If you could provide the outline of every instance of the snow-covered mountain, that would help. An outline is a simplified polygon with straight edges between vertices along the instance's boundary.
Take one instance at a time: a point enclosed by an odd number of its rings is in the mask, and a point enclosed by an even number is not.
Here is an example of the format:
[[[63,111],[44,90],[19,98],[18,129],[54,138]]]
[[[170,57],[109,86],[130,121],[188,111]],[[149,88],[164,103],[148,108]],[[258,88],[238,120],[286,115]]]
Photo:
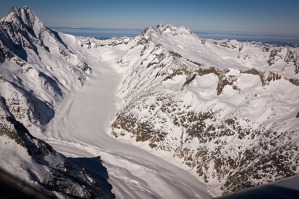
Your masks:
[[[119,89],[118,94],[123,101],[120,110],[112,124],[112,134],[117,138],[127,140],[149,150],[155,149],[157,155],[166,151],[184,164],[210,186],[216,195],[226,194],[293,175],[299,173],[298,137],[299,133],[299,73],[299,49],[291,47],[281,47],[253,42],[240,42],[232,40],[208,40],[200,38],[185,27],[174,27],[170,25],[159,25],[155,27],[146,28],[142,34],[134,39],[135,44],[122,59],[117,60],[120,69],[124,74],[123,82]]]
[[[91,69],[85,61],[82,55],[76,51],[76,53],[64,42],[58,33],[48,29],[28,7],[20,8],[13,7],[9,12],[9,14],[0,21],[0,116],[1,167],[18,177],[29,182],[55,197],[72,198],[111,198],[110,192],[85,172],[85,170],[71,161],[61,154],[57,152],[49,145],[43,141],[32,136],[28,129],[35,131],[41,131],[44,127],[55,115],[55,105],[69,95],[73,89],[82,87],[86,79],[86,76],[91,73]],[[79,45],[81,41],[75,40]]]
[[[11,9],[8,15],[0,21],[0,131],[2,168],[25,180],[56,197],[113,198],[112,192],[87,173],[83,168],[53,149],[45,140],[67,154],[104,156],[117,197],[138,198],[142,197],[159,198],[175,196],[179,198],[198,197],[209,198],[209,192],[216,196],[236,191],[272,181],[299,173],[298,139],[299,129],[299,73],[299,49],[252,42],[240,42],[232,40],[208,40],[200,38],[185,27],[176,27],[169,25],[163,25],[147,28],[138,37],[112,39],[103,41],[92,38],[77,37],[56,32],[46,27],[28,7]],[[105,122],[111,119],[109,115],[114,114],[114,109],[118,111],[111,122],[110,135],[124,141],[148,150],[189,171],[209,186],[207,192],[197,179],[191,179],[186,172],[157,161],[161,159],[135,147],[121,143],[107,136]],[[117,97],[108,91],[120,82]],[[96,84],[86,85],[85,83],[92,80]],[[108,106],[103,109],[88,106]],[[103,124],[100,128],[90,122]],[[153,175],[156,179],[145,179]],[[111,84],[103,87],[102,82]],[[99,86],[93,89],[91,85]],[[109,96],[103,99],[101,95]],[[83,98],[79,93],[84,93]],[[122,77],[121,81],[116,78]]]
[[[21,9],[13,7],[7,16],[0,20],[0,24],[1,68],[1,78],[2,82],[1,87],[2,95],[5,99],[10,110],[15,116],[19,120],[25,124],[45,125],[54,117],[53,105],[60,100],[74,88],[82,86],[86,78],[86,74],[91,72],[91,68],[87,64],[81,55],[72,51],[62,40],[58,33],[47,28],[29,8],[25,7]]]

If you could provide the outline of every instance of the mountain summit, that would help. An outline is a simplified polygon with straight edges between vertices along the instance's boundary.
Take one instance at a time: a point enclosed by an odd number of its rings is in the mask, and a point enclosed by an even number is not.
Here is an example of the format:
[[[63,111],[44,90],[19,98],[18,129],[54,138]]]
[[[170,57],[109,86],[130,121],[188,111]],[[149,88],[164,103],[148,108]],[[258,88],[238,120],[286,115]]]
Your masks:
[[[23,26],[27,26],[33,29],[34,30],[36,35],[37,35],[40,33],[41,29],[44,29],[45,27],[44,25],[34,13],[26,6],[22,8],[12,7],[9,12],[7,16],[0,20],[2,21],[0,22],[13,23],[16,25]]]
[[[12,7],[9,12],[7,16],[0,20],[0,30],[1,28],[0,37],[3,45],[7,47],[12,53],[17,55],[21,58],[27,60],[26,53],[21,47],[27,47],[35,51],[36,54],[38,50],[36,46],[37,45],[44,47],[44,40],[47,36],[45,35],[53,33],[48,29],[44,25],[32,11],[27,7],[22,8]]]

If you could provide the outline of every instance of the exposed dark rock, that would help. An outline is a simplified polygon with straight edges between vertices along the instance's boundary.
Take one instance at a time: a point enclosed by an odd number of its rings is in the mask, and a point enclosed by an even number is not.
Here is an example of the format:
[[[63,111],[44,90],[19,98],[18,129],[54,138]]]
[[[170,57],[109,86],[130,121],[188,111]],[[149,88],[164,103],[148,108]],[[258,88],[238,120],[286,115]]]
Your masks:
[[[288,160],[292,158],[293,165],[299,165],[299,157],[293,155],[298,153],[299,149],[296,145],[292,143],[290,137],[294,133],[290,132],[278,132],[270,130],[255,130],[249,127],[243,127],[240,122],[240,118],[233,117],[229,117],[223,120],[217,119],[217,111],[199,112],[184,110],[180,110],[181,105],[177,102],[173,101],[171,96],[164,96],[161,94],[156,98],[155,102],[161,102],[160,108],[153,104],[146,108],[144,105],[135,103],[127,107],[119,114],[112,124],[112,132],[115,137],[123,136],[128,134],[139,142],[149,141],[149,147],[159,149],[175,152],[175,156],[181,159],[184,164],[195,170],[200,177],[207,183],[208,183],[212,176],[220,182],[225,182],[221,188],[224,194],[230,193],[252,187],[257,185],[255,180],[265,179],[271,181],[273,176],[278,179],[294,175],[297,173],[296,168],[290,165]],[[181,128],[183,133],[178,147],[169,145],[167,139],[167,135],[172,133],[154,130],[155,120],[147,120],[146,122],[141,118],[133,115],[130,111],[132,109],[139,109],[137,110],[149,109],[149,113],[153,112],[161,111],[160,116],[164,114],[170,119],[171,118],[174,125]],[[247,147],[241,145],[237,148],[227,149],[227,143],[225,138],[232,138],[245,141],[249,139],[255,141]],[[199,146],[196,151],[188,149],[188,143],[195,139],[199,142]],[[214,149],[204,147],[212,143]],[[175,73],[185,73],[185,70],[180,70]],[[229,155],[234,152],[234,156]],[[250,121],[245,122],[250,123]]]
[[[19,122],[12,116],[9,116],[5,118],[1,118],[0,131],[0,136],[6,136],[14,141],[25,149],[32,158],[37,164],[43,165],[49,169],[48,176],[46,181],[40,181],[36,174],[29,170],[26,172],[31,173],[31,180],[35,181],[44,191],[54,191],[62,194],[71,198],[113,198],[109,194],[109,190],[104,189],[104,187],[100,184],[96,184],[90,180],[85,172],[82,168],[77,165],[72,163],[68,160],[61,154],[56,152],[50,145],[43,141],[33,137],[29,132],[25,126]],[[51,155],[52,158],[56,159],[56,162],[53,163],[48,161],[46,156]],[[12,125],[10,128],[4,126],[3,120]]]
[[[276,48],[270,51],[270,55],[268,60],[267,62],[269,65],[270,66],[274,64],[276,59],[278,58],[276,57],[280,57],[279,53],[281,52],[281,48]]]

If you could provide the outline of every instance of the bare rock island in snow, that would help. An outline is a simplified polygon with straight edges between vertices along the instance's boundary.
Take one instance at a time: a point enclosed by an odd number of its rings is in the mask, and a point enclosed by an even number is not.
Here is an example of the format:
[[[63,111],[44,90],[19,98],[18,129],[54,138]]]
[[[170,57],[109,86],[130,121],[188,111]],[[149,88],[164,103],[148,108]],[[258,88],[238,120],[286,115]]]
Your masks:
[[[74,36],[56,32],[46,27],[28,7],[14,8],[0,22],[0,133],[2,168],[54,197],[63,198],[207,198],[231,193],[299,174],[299,96],[299,48],[254,42],[241,42],[234,40],[214,40],[200,38],[185,27],[175,27],[171,25],[159,25],[147,28],[136,38],[119,38],[104,40]]]

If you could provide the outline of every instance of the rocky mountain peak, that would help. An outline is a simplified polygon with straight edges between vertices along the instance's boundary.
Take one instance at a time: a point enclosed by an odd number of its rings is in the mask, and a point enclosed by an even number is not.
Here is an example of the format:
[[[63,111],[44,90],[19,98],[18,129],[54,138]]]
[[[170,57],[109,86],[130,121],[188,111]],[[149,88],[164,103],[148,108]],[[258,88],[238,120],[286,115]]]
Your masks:
[[[0,24],[0,39],[2,43],[2,51],[0,58],[0,62],[2,62],[7,58],[11,58],[16,56],[23,60],[27,60],[28,54],[24,48],[32,49],[38,57],[38,46],[44,48],[49,52],[49,48],[44,44],[51,40],[55,40],[61,43],[61,39],[59,39],[59,35],[55,32],[47,28],[31,10],[31,9],[26,6],[22,8],[12,7],[9,12],[8,15],[1,19]]]
[[[155,26],[152,26],[145,28],[143,32],[140,34],[143,36],[149,36],[154,33],[157,34],[169,34],[169,33],[173,35],[181,34],[185,33],[186,34],[192,34],[192,33],[190,29],[185,27],[186,26],[176,27],[170,24],[165,24],[167,25],[161,24],[159,24]]]
[[[35,20],[39,19],[38,18],[31,10],[29,7],[25,6],[22,8],[12,7],[9,12],[7,16],[3,18],[3,21],[8,22],[15,22],[16,20],[21,21],[28,25],[31,24],[33,24]]]
[[[7,16],[2,19],[1,20],[1,26],[7,26],[7,24],[11,24],[13,28],[15,31],[19,29],[25,30],[25,29],[30,31],[32,29],[34,33],[34,37],[37,37],[45,28],[44,24],[43,24],[30,8],[26,6],[22,8],[12,7],[9,12]]]
[[[155,27],[155,28],[161,31],[162,32],[174,32],[176,33],[183,32],[191,34],[192,33],[190,29],[184,26],[177,27],[170,24],[162,25],[164,24],[160,24]]]

